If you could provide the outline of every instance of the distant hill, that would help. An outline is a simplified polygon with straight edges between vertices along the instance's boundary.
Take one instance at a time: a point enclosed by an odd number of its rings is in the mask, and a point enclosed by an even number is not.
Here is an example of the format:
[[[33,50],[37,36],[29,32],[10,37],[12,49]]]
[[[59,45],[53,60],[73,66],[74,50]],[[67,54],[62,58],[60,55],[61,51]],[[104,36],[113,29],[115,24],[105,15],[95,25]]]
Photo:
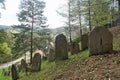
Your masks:
[[[53,34],[58,34],[66,32],[65,31],[64,27],[58,27],[60,28],[50,29],[51,30]]]
[[[11,29],[11,26],[1,25],[0,24],[0,29],[7,30]]]

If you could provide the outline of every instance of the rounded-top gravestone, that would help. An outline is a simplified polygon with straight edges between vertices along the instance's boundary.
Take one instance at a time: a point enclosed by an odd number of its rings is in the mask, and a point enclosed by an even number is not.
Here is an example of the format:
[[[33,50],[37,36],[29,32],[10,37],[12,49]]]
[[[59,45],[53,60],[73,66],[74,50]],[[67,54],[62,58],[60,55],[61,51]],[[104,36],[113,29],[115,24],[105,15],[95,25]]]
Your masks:
[[[56,36],[55,43],[55,57],[63,60],[68,59],[68,46],[66,37],[62,34],[60,34]]]
[[[34,57],[33,58],[32,62],[31,66],[32,64],[31,68],[33,72],[37,72],[41,70],[41,55],[39,53],[35,53]]]

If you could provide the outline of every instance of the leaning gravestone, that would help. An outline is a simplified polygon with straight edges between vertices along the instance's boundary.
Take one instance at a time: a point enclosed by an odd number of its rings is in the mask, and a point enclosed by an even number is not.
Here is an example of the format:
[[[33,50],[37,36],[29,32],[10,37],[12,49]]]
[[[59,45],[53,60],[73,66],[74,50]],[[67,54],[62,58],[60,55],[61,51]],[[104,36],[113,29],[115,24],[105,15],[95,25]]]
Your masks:
[[[55,58],[57,58],[63,60],[68,59],[68,46],[66,37],[62,34],[60,34],[56,36],[55,43]]]
[[[21,70],[26,72],[27,68],[27,65],[24,59],[22,59],[21,62]]]
[[[17,80],[18,78],[18,74],[16,68],[15,64],[14,66],[13,64],[11,70],[12,80]]]
[[[88,34],[85,34],[81,36],[81,50],[84,50],[88,48]]]
[[[49,62],[54,61],[55,57],[55,50],[51,48],[50,48],[48,54],[48,58],[47,56],[48,61],[51,61]]]
[[[80,51],[79,44],[75,42],[72,42],[70,46],[70,51],[72,55],[75,54],[79,53]]]
[[[35,54],[32,61],[31,68],[32,73],[33,72],[37,72],[41,70],[41,55],[39,53],[35,53]]]
[[[107,28],[103,27],[95,27],[91,33],[90,32],[89,39],[89,45],[90,55],[93,55],[102,54],[106,52],[109,52],[113,50],[113,44],[112,46],[113,39],[113,35],[112,34]]]

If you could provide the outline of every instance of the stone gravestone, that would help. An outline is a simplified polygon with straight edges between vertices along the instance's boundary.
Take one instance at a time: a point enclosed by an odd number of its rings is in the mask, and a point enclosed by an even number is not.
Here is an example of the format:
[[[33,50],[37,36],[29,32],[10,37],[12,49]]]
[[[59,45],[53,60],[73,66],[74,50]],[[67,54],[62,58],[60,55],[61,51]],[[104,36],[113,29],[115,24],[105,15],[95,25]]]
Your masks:
[[[21,62],[21,70],[26,72],[27,68],[27,65],[24,59],[22,59]]]
[[[60,34],[56,36],[55,43],[55,58],[57,58],[63,60],[68,59],[68,46],[66,37],[62,34]]]
[[[55,44],[52,42],[49,43],[47,58],[49,62],[50,60],[50,62],[55,60]]]
[[[90,32],[89,39],[89,45],[90,55],[93,55],[102,54],[106,52],[109,52],[113,50],[113,44],[112,46],[113,39],[113,35],[112,34],[107,28],[103,27],[95,27],[91,33]]]
[[[33,72],[37,72],[41,70],[41,55],[39,53],[35,53],[35,54],[32,61],[31,68],[32,73]]]
[[[84,50],[88,48],[88,34],[85,34],[81,36],[81,50]]]
[[[80,51],[79,44],[75,42],[72,42],[70,45],[70,51],[72,55],[75,54],[79,53]]]
[[[16,67],[13,63],[11,70],[12,80],[17,80],[18,78],[18,74],[16,68]]]
[[[47,56],[48,60],[49,62],[50,60],[50,62],[55,60],[55,50],[51,48],[50,48],[48,52],[48,58]]]

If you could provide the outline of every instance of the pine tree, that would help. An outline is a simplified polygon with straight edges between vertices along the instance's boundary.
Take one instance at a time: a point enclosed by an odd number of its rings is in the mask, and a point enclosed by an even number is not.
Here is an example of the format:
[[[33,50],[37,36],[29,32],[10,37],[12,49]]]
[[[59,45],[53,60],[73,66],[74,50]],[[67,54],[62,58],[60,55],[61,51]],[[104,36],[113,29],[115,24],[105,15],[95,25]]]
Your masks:
[[[32,61],[33,46],[33,31],[36,27],[40,27],[45,25],[46,23],[46,18],[43,14],[45,6],[45,2],[38,0],[23,0],[21,1],[20,10],[21,10],[19,14],[18,15],[18,19],[21,23],[23,26],[20,26],[24,28],[24,29],[28,29],[29,32],[30,30],[31,36],[31,40],[30,38],[31,42],[31,63]]]
[[[110,23],[111,17],[110,10],[111,12],[110,7],[110,2],[107,0],[92,0],[91,9],[91,14],[92,22],[92,26],[103,26]]]

